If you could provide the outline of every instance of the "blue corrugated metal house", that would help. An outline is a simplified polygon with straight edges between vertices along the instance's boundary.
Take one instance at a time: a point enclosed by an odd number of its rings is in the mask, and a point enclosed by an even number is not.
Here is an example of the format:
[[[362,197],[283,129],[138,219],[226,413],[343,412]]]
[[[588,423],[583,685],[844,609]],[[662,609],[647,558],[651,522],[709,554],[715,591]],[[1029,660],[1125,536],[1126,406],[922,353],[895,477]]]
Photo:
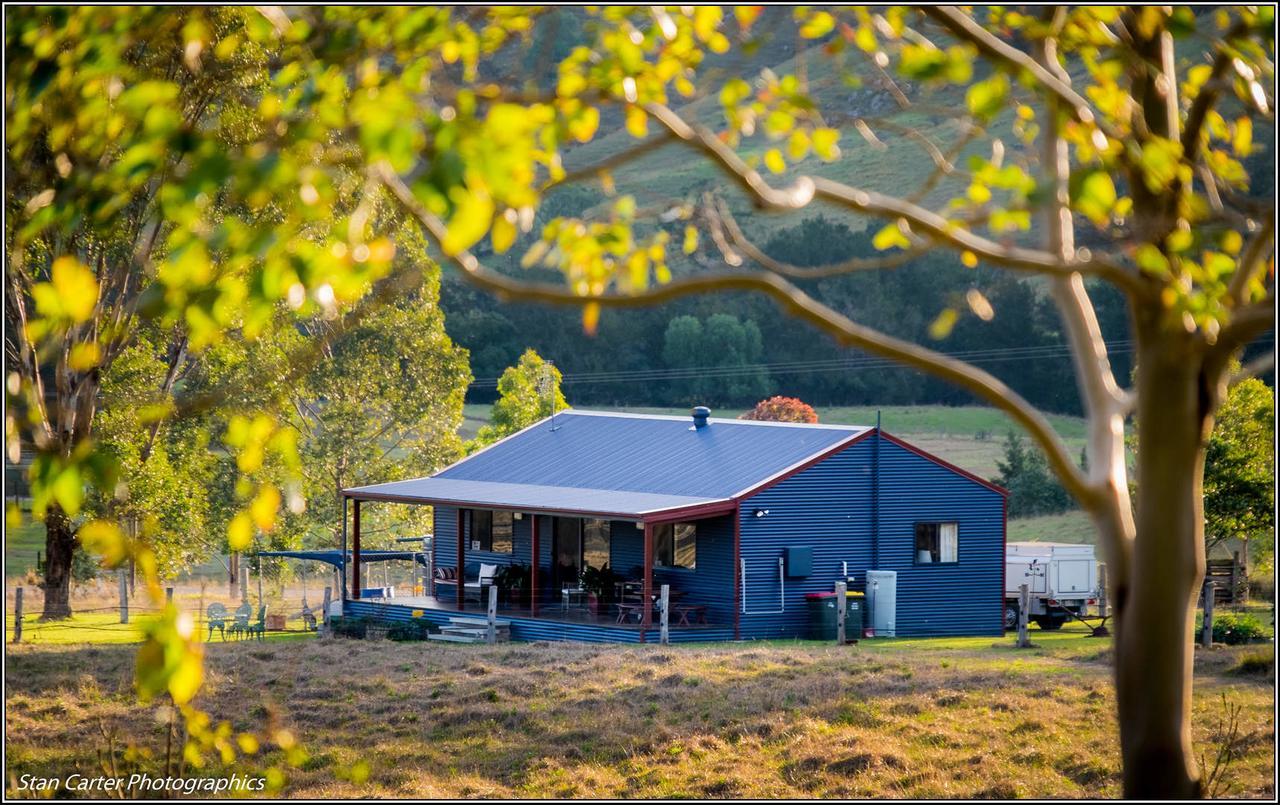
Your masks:
[[[459,614],[481,612],[480,593],[496,573],[524,579],[502,604],[514,638],[625,641],[657,640],[652,599],[661,584],[670,586],[672,641],[803,637],[808,617],[804,594],[831,590],[839,580],[850,579],[855,590],[865,582],[868,569],[897,572],[897,635],[994,635],[1002,633],[1005,508],[1004,490],[875,428],[713,419],[697,408],[691,418],[566,410],[496,443],[430,477],[348,489],[343,492],[352,505],[353,580],[359,579],[360,505],[427,504],[435,507],[431,579],[418,597],[358,599],[343,590],[347,613],[386,619],[421,618],[443,623]],[[589,595],[577,584],[585,567],[612,571]]]

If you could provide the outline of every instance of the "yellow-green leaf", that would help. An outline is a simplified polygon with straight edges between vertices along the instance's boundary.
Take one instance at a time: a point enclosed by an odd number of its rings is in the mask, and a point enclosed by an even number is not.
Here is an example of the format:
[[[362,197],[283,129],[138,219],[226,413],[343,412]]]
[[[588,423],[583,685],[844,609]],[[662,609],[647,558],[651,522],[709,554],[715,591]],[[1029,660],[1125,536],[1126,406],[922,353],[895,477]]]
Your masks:
[[[442,250],[449,255],[455,255],[469,248],[479,241],[488,230],[494,214],[494,203],[487,192],[480,190],[471,192],[462,191],[458,194],[461,198],[453,214],[448,223],[447,232],[441,243]]]
[[[252,543],[253,532],[252,521],[249,515],[245,512],[241,512],[233,517],[228,527],[228,544],[231,551],[242,551],[248,549]]]
[[[504,214],[495,218],[491,229],[490,236],[495,253],[502,254],[509,250],[516,240],[517,234],[516,223]]]
[[[813,150],[821,159],[830,161],[838,157],[839,151],[837,144],[840,134],[835,128],[822,127],[813,130],[811,137]]]
[[[800,35],[807,39],[819,38],[831,32],[835,26],[835,18],[830,13],[823,11],[811,14],[800,28]]]
[[[68,355],[68,364],[71,369],[83,372],[97,365],[101,356],[101,352],[97,342],[81,342],[72,347]]]
[[[268,484],[263,486],[255,497],[250,506],[250,513],[254,523],[258,529],[265,532],[270,531],[274,528],[276,517],[281,501],[280,491],[273,485]]]
[[[646,136],[648,131],[648,118],[644,110],[637,106],[627,106],[625,117],[625,126],[627,131],[635,138],[642,138]]]
[[[783,173],[786,168],[785,161],[779,149],[774,148],[768,150],[764,156],[764,163],[771,172],[777,174]]]
[[[699,237],[698,231],[695,226],[690,225],[685,228],[683,247],[684,254],[692,254],[698,249]]]
[[[947,308],[942,311],[929,326],[929,334],[933,339],[938,340],[946,338],[952,331],[958,319],[958,314],[956,310],[951,308]]]
[[[598,128],[599,122],[599,110],[594,107],[586,107],[568,123],[568,127],[571,135],[580,142],[584,143],[591,140]]]
[[[903,230],[905,223],[900,221],[895,221],[882,228],[872,239],[873,246],[878,250],[884,251],[894,247],[908,248],[910,243]]]
[[[1248,117],[1242,115],[1236,122],[1232,140],[1233,151],[1238,156],[1247,156],[1252,152],[1253,136],[1252,120]]]
[[[115,523],[104,520],[93,520],[81,526],[77,534],[81,544],[88,553],[100,557],[107,566],[114,567],[122,563],[128,556],[128,545],[126,537]]]
[[[1009,90],[1009,81],[1004,73],[997,72],[989,78],[972,84],[966,93],[966,104],[969,111],[975,118],[985,121],[989,121],[997,115],[1003,106]]]

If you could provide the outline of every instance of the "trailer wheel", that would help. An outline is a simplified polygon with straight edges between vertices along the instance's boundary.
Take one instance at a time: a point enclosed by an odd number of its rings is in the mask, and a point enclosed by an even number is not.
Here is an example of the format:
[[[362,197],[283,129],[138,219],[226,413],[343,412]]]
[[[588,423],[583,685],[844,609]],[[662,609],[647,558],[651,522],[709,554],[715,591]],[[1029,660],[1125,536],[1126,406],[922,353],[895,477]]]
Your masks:
[[[1019,617],[1019,607],[1017,603],[1013,601],[1006,601],[1003,616],[1003,625],[1006,632],[1017,628]]]

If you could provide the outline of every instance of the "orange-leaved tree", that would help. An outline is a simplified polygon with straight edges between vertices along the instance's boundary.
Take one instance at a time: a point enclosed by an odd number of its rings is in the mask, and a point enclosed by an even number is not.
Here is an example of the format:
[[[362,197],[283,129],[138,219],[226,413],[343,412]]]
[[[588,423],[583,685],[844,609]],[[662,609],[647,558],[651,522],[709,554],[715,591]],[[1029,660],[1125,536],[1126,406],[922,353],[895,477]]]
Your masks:
[[[818,423],[818,416],[815,410],[808,404],[797,398],[777,395],[760,401],[749,411],[741,415],[740,419],[762,421],[810,423]]]

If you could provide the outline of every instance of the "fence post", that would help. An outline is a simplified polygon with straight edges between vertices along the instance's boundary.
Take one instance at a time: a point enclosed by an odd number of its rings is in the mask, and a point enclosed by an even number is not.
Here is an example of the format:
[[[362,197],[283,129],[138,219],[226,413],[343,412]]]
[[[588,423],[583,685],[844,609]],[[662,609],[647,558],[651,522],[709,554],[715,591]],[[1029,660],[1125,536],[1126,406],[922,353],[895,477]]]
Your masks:
[[[659,608],[660,606],[660,644],[664,645],[669,643],[669,604],[670,600],[669,593],[670,589],[668,584],[664,584],[660,586]]]
[[[487,627],[486,636],[486,643],[491,645],[496,643],[496,618],[498,594],[498,589],[497,585],[490,584],[488,588]],[[461,576],[459,582],[461,584]]]
[[[844,645],[846,641],[847,587],[847,583],[843,581],[835,583],[836,605],[836,639],[837,645]]]
[[[1098,574],[1098,598],[1099,616],[1105,618],[1108,614],[1108,589],[1107,568],[1105,563],[1099,563],[1097,568]]]
[[[129,624],[128,601],[128,583],[126,571],[121,568],[118,572],[119,600],[120,623],[125,624]]]
[[[1031,647],[1028,628],[1030,601],[1029,585],[1025,584],[1020,585],[1017,642],[1017,648],[1023,648]]]
[[[247,566],[240,567],[240,596],[243,605],[249,602],[249,570]]]
[[[323,629],[327,635],[329,614],[332,590],[331,586],[325,586],[324,592],[321,617],[319,623],[319,629]]]
[[[165,588],[166,604],[170,604],[173,600],[174,590],[175,589],[171,586]]]
[[[23,605],[24,589],[20,585],[15,591],[15,623],[13,643],[21,643],[23,623]]]
[[[1201,636],[1201,644],[1206,648],[1212,647],[1213,639],[1213,616],[1215,592],[1215,585],[1212,580],[1206,580],[1203,590],[1203,614]]]

